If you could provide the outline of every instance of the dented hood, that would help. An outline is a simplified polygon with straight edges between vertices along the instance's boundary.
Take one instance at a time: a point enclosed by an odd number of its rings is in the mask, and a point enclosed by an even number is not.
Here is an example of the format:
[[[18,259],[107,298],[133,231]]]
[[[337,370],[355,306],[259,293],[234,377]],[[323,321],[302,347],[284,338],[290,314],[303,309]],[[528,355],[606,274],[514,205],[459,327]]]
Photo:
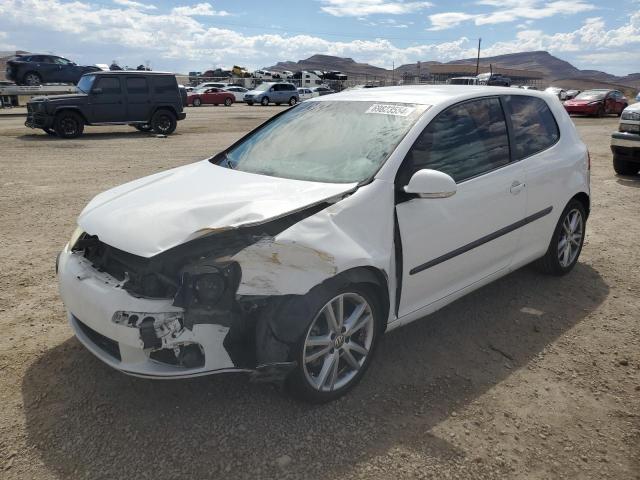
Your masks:
[[[259,224],[341,195],[354,189],[356,184],[334,184],[285,179],[237,171],[218,166],[206,160],[156,174],[116,187],[98,195],[85,207],[78,220],[79,225],[89,234],[96,235],[104,242],[119,249],[144,257],[149,257],[213,231]]]

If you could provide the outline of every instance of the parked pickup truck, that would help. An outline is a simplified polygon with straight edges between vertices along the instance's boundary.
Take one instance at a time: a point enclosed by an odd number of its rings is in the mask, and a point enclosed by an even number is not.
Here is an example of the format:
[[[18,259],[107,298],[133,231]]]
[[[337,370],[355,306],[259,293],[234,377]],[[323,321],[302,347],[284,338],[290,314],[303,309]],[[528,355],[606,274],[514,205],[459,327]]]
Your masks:
[[[51,135],[56,135],[62,138],[74,138],[80,136],[83,132],[85,125],[130,125],[140,131],[151,131],[166,135],[173,133],[179,120],[183,120],[187,116],[183,111],[183,100],[174,74],[168,73],[143,71],[107,71],[87,74],[83,75],[77,85],[78,92],[72,94],[36,97],[32,98],[27,105],[27,119],[25,123],[27,127],[41,129]]]
[[[618,131],[613,133],[611,139],[611,149],[613,153],[613,164],[615,172],[622,175],[634,175],[638,173],[640,169],[640,103],[636,103],[624,109],[621,115]]]

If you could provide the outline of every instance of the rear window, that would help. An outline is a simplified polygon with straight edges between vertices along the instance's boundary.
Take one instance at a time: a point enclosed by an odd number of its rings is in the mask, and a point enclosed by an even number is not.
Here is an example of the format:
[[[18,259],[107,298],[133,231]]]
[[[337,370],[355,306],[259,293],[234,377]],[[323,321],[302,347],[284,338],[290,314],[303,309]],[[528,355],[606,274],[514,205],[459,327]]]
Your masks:
[[[168,93],[175,92],[177,88],[177,83],[175,77],[171,76],[158,76],[154,78],[155,90],[155,94],[163,94]]]
[[[558,141],[560,134],[556,121],[546,102],[540,98],[524,96],[510,96],[509,101],[515,140],[514,145],[516,159],[522,159],[540,152],[552,146]]]

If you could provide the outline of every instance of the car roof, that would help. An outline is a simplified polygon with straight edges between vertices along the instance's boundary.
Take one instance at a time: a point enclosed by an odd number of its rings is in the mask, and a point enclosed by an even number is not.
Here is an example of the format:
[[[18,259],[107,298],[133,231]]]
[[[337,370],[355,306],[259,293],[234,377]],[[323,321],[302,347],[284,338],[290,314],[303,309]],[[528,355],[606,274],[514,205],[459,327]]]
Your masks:
[[[405,86],[384,87],[348,90],[328,96],[314,97],[311,101],[356,101],[389,102],[423,104],[427,105],[450,104],[476,97],[498,95],[520,95],[537,97],[545,99],[553,98],[550,94],[533,90],[516,89],[507,87],[459,85],[411,85]]]

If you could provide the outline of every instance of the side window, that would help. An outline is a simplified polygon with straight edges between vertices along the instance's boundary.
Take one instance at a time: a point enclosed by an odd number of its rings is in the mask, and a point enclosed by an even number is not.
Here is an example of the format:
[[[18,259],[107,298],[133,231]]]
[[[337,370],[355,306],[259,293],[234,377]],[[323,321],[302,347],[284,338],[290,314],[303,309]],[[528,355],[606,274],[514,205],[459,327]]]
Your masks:
[[[133,95],[148,95],[148,86],[147,79],[143,77],[126,77],[126,86],[128,94]]]
[[[508,101],[514,134],[514,141],[515,157],[519,160],[545,150],[557,142],[560,136],[559,130],[555,119],[546,102],[542,99],[534,97],[515,95],[508,97]]]
[[[121,88],[119,79],[116,77],[101,77],[97,83],[96,88],[102,88],[102,95],[114,95],[121,94]]]
[[[154,78],[154,83],[155,87],[154,89],[156,94],[162,94],[174,92],[177,90],[176,82],[175,77],[169,76],[158,76]]]
[[[505,165],[510,162],[509,146],[506,123],[500,102],[496,97],[469,101],[455,105],[442,112],[425,128],[409,151],[402,166],[398,180],[405,186],[413,174],[420,169],[432,169],[446,173],[452,177],[457,183]]]

